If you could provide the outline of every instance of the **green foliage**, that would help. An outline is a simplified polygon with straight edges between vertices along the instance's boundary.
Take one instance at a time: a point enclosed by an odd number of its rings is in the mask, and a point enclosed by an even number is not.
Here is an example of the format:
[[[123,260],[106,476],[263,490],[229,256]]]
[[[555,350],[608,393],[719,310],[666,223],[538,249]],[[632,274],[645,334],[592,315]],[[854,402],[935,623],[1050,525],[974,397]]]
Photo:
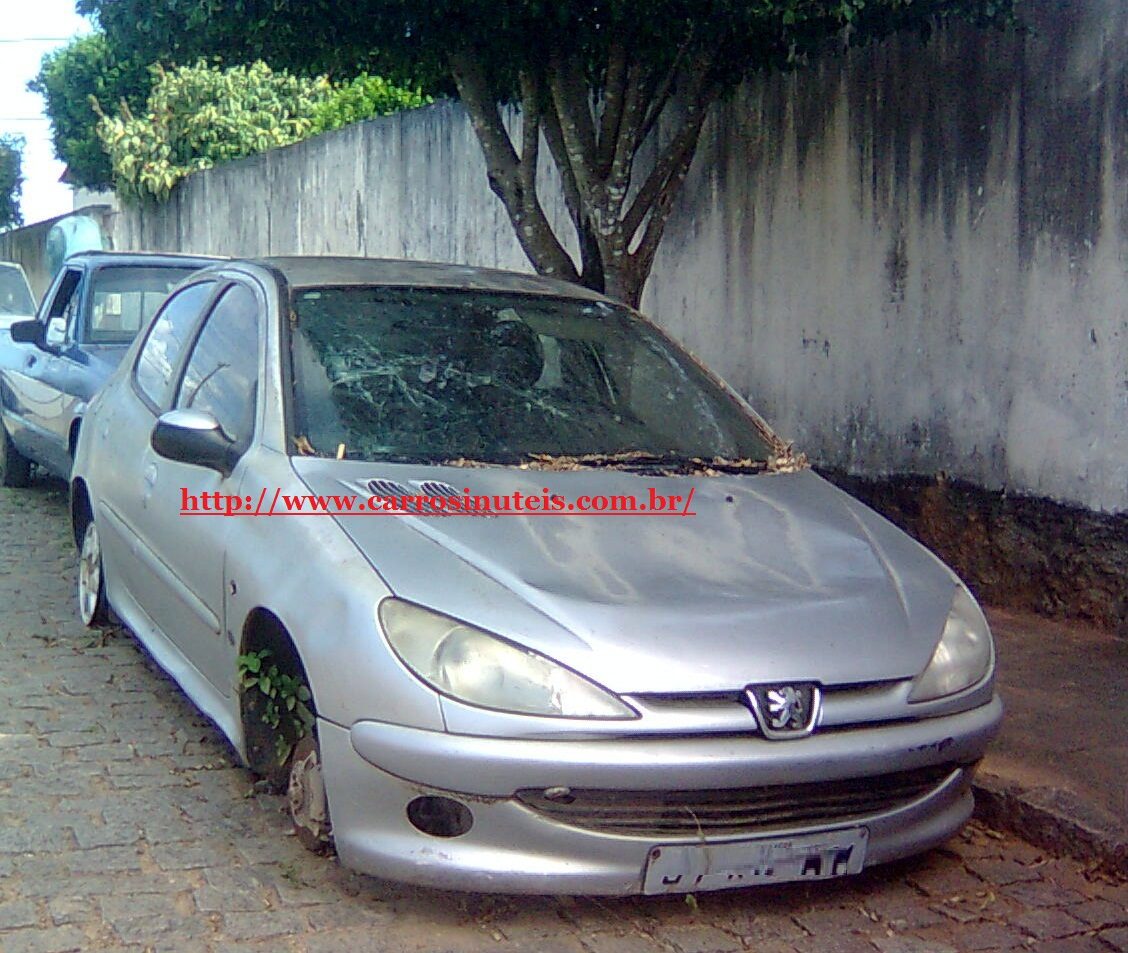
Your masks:
[[[92,14],[111,37],[154,58],[217,54],[234,63],[255,56],[305,75],[324,72],[337,76],[368,70],[427,92],[458,90],[483,150],[490,186],[503,202],[520,245],[539,272],[578,282],[637,305],[675,200],[691,164],[710,105],[754,70],[801,67],[811,55],[872,41],[903,29],[926,33],[945,20],[958,19],[978,24],[1010,25],[1016,0],[523,0],[269,0],[78,0],[79,11]],[[541,134],[559,177],[572,228],[578,240],[579,263],[552,225],[536,190]],[[498,103],[519,103],[523,119],[520,143],[506,130]]]
[[[312,698],[309,688],[300,678],[279,670],[278,665],[267,661],[273,654],[268,648],[238,656],[238,672],[243,690],[260,693],[261,721],[276,731],[275,745],[278,764],[284,765],[294,747],[312,728],[315,718],[307,704]]]
[[[109,109],[117,109],[123,101],[130,110],[141,110],[151,87],[151,77],[146,63],[132,53],[123,53],[114,47],[103,33],[95,33],[78,39],[44,56],[37,76],[28,84],[28,88],[44,97],[46,113],[51,120],[55,155],[67,165],[69,179],[76,185],[97,189],[108,188],[112,181],[110,160],[96,132],[99,119],[94,107],[94,101]]]
[[[0,138],[0,230],[21,225],[23,221],[20,206],[23,179],[22,172],[22,152],[25,141],[20,137],[3,134]]]
[[[430,104],[434,100],[417,89],[402,88],[381,77],[362,73],[350,82],[336,85],[329,97],[316,106],[313,118],[313,130],[318,133],[335,129],[354,123],[403,110],[417,108]]]
[[[326,78],[306,79],[271,70],[264,62],[224,69],[200,60],[194,65],[169,70],[153,66],[154,82],[144,114],[136,117],[128,107],[115,117],[103,112],[96,130],[111,159],[115,187],[122,196],[165,198],[182,177],[223,161],[240,158],[300,140],[312,133],[314,112],[332,90]]]
[[[927,27],[950,16],[981,22],[1008,22],[1014,0],[646,0],[579,0],[565,3],[542,0],[440,0],[424,4],[410,0],[273,0],[269,5],[250,0],[78,0],[79,11],[94,15],[108,33],[144,52],[151,60],[217,54],[230,63],[257,57],[302,73],[326,72],[340,76],[367,69],[433,91],[447,75],[449,54],[468,53],[487,66],[500,97],[515,97],[517,73],[522,70],[544,71],[553,56],[582,60],[593,88],[603,83],[610,45],[621,43],[651,69],[662,70],[679,57],[690,59],[695,52],[712,50],[719,80],[733,82],[750,69],[796,62],[834,37],[857,43],[906,27]]]

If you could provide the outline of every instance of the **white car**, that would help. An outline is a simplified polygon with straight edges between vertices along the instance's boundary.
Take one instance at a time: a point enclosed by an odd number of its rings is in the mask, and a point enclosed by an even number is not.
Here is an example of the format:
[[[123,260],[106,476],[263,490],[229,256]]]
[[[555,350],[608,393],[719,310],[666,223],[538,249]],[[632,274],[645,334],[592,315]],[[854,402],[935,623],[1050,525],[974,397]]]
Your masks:
[[[0,329],[6,330],[17,321],[34,318],[36,311],[36,303],[22,266],[16,262],[0,261]]]

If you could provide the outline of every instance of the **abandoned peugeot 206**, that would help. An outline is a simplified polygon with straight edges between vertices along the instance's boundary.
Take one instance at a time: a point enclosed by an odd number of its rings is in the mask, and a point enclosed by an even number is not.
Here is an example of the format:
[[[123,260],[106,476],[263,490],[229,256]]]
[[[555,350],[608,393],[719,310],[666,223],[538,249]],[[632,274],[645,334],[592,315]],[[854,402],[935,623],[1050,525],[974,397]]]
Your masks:
[[[740,399],[642,316],[586,289],[530,276],[444,265],[341,258],[279,258],[218,264],[186,278],[149,323],[86,414],[71,485],[82,619],[93,625],[116,613],[256,771],[285,784],[296,833],[312,848],[334,845],[344,865],[403,881],[477,890],[588,894],[675,893],[846,875],[938,845],[961,827],[972,811],[971,777],[1001,719],[989,625],[967,588],[938,559],[892,525],[812,472]],[[638,503],[593,512],[592,500]],[[316,516],[297,504],[320,498]]]

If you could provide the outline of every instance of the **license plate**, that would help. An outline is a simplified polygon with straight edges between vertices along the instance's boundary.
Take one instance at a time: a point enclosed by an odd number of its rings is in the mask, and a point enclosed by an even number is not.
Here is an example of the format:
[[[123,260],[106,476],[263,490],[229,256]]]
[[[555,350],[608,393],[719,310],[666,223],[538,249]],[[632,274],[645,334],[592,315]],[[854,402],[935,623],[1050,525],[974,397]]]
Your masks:
[[[652,848],[649,855],[644,880],[644,894],[692,892],[759,884],[828,879],[860,872],[864,863],[868,834],[867,828],[854,828],[818,834],[710,844],[663,845]]]

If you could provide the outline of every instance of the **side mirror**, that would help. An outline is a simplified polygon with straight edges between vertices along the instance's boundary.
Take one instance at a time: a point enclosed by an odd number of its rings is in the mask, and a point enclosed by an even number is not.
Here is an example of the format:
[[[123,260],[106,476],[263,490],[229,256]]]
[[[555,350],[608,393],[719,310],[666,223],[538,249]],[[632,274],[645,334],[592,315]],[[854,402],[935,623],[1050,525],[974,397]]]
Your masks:
[[[47,325],[44,340],[45,345],[49,347],[59,347],[66,342],[66,319],[61,316],[50,318]]]
[[[42,340],[42,325],[36,320],[21,320],[10,325],[9,334],[14,342],[39,345]]]
[[[235,446],[212,414],[194,410],[182,409],[167,412],[159,418],[151,434],[150,442],[154,451],[161,456],[179,462],[205,467],[218,471],[225,477],[230,475],[240,455]]]

